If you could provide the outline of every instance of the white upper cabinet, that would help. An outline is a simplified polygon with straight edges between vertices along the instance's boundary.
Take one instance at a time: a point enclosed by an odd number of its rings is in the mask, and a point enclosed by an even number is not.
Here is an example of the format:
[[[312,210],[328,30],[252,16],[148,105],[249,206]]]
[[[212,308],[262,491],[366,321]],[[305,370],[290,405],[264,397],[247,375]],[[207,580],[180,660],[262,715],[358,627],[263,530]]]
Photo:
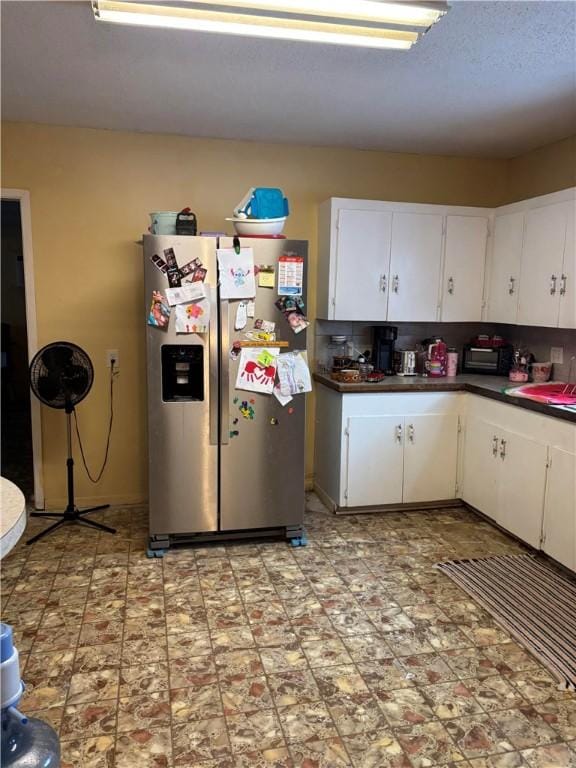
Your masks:
[[[568,205],[567,228],[562,272],[560,282],[560,303],[559,326],[563,328],[576,328],[576,203]]]
[[[319,226],[317,313],[321,319],[372,322],[424,322],[429,321],[460,322],[487,322],[554,327],[576,328],[576,267],[575,222],[576,190],[572,188],[490,210],[479,208],[333,198],[320,205]],[[487,247],[492,218],[494,222],[491,248]],[[486,269],[488,249],[491,253],[488,273]]]
[[[482,320],[484,278],[489,217],[449,215],[446,218],[446,234],[441,316],[441,320],[447,322],[470,322]]]
[[[554,327],[558,326],[562,285],[562,274],[568,218],[569,204],[558,203],[527,211],[526,217],[521,267],[518,324]]]
[[[495,216],[493,242],[487,305],[487,320],[491,322],[514,324],[517,319],[524,223],[525,212],[516,212]]]
[[[443,229],[443,216],[439,214],[401,213],[393,213],[390,270],[390,288],[388,304],[388,319],[392,321],[433,321],[438,319],[438,297],[441,266]]]
[[[338,213],[337,234],[334,318],[342,320],[366,320],[371,321],[386,320],[387,312],[392,214],[378,211],[340,209]]]

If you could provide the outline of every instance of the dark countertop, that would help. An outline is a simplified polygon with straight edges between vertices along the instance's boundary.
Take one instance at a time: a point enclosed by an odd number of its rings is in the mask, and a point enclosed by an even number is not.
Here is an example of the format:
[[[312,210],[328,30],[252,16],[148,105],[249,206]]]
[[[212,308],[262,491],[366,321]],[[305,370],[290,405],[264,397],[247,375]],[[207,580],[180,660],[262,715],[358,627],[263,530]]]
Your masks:
[[[380,383],[361,382],[345,384],[332,380],[329,376],[314,373],[313,377],[315,381],[342,394],[361,393],[396,393],[465,391],[516,406],[548,416],[576,423],[576,409],[550,405],[525,398],[506,394],[503,390],[515,385],[505,377],[485,375],[459,375],[455,377],[431,378],[419,376],[411,377],[389,376]]]

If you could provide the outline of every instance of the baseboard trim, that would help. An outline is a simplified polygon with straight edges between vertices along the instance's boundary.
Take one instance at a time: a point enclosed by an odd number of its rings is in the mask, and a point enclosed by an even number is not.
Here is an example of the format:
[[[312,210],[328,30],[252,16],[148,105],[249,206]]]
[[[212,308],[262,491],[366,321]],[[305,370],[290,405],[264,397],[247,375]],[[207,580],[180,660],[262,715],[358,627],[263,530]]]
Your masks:
[[[147,498],[140,495],[131,494],[125,495],[93,496],[75,498],[76,504],[79,509],[105,504],[109,504],[111,507],[124,506],[141,506],[147,504]],[[46,498],[45,503],[45,511],[59,511],[64,509],[67,505],[67,498],[63,497]]]

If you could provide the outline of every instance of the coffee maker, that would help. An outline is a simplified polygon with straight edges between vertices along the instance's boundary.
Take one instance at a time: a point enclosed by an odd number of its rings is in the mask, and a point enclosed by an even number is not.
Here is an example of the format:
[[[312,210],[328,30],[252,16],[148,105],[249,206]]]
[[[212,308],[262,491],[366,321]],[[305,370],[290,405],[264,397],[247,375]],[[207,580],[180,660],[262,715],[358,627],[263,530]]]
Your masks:
[[[373,362],[375,370],[391,376],[394,372],[394,356],[395,342],[397,338],[398,328],[393,326],[373,326]]]

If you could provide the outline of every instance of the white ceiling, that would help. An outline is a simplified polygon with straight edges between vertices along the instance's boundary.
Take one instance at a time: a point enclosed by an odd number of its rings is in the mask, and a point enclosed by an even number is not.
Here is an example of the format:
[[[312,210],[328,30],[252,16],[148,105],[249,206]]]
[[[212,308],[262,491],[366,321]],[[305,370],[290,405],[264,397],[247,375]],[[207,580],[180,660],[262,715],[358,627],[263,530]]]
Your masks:
[[[2,93],[3,119],[199,136],[352,147],[407,152],[510,157],[576,133],[576,2],[549,0],[540,2],[456,0],[448,14],[409,52],[378,51],[211,35],[192,32],[123,27],[95,22],[88,2],[2,2]]]

